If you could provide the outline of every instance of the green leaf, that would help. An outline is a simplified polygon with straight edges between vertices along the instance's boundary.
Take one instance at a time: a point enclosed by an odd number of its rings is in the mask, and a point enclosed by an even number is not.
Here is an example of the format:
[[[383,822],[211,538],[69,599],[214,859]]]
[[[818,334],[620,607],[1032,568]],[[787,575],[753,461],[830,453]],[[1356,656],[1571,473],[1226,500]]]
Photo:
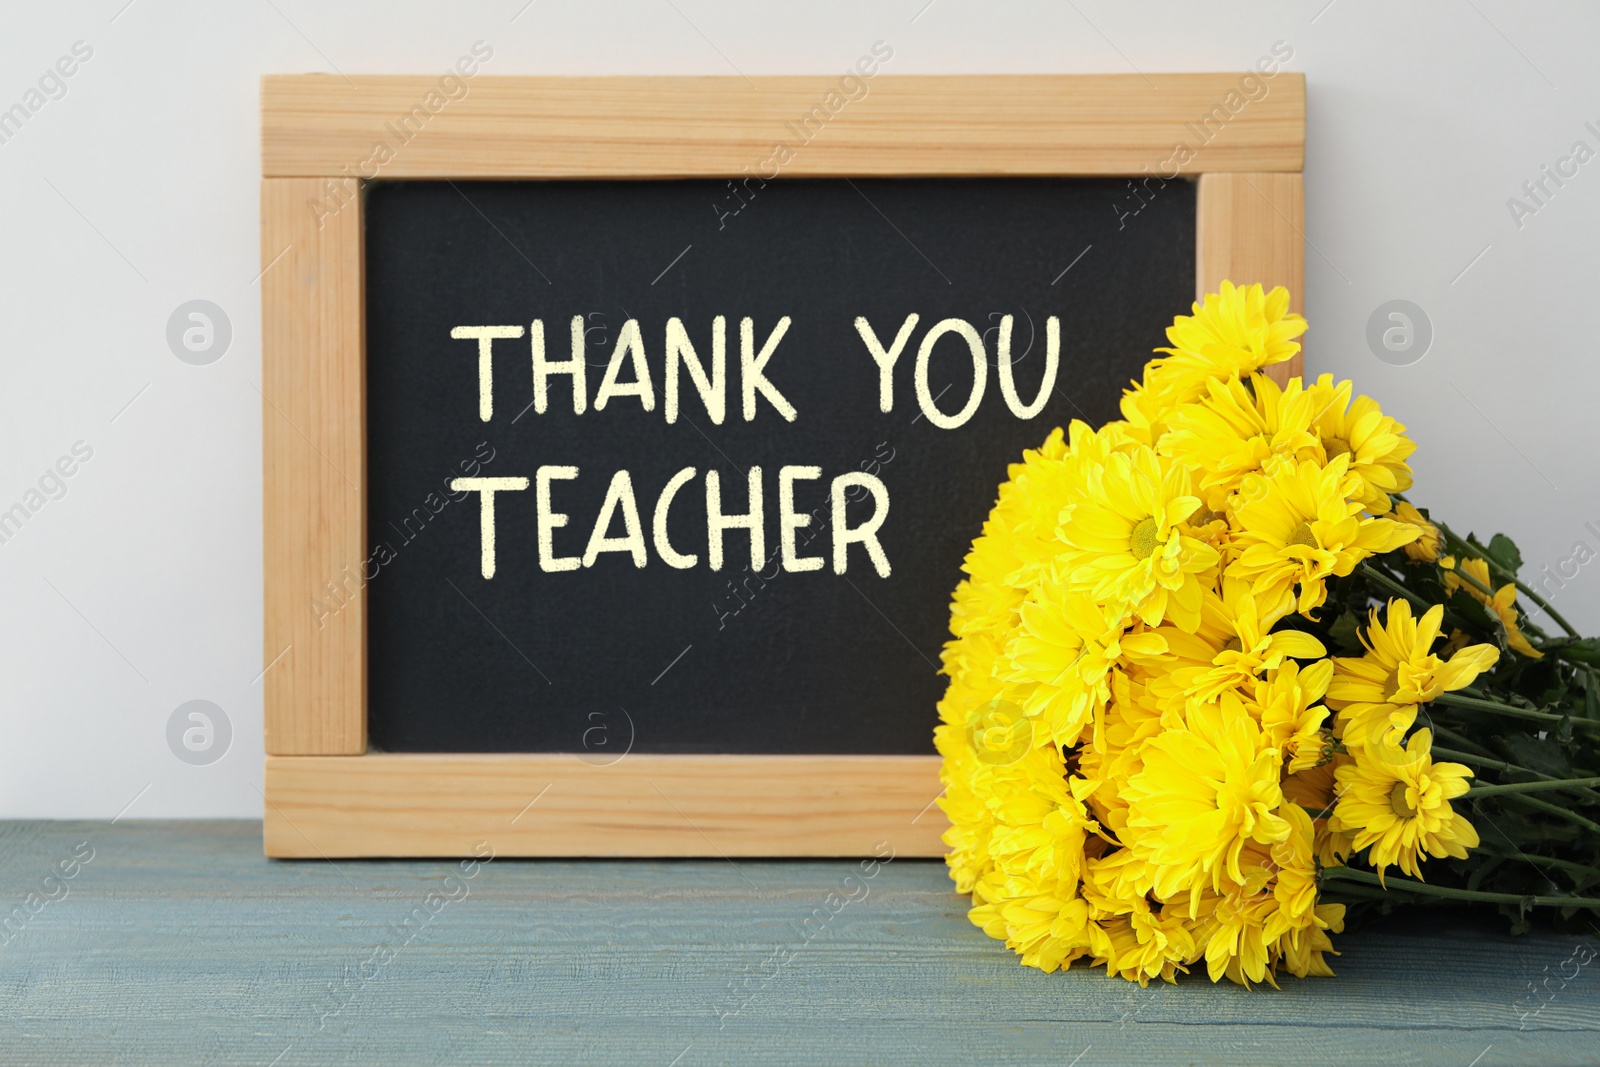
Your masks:
[[[1347,609],[1336,618],[1329,627],[1329,635],[1337,651],[1347,655],[1359,656],[1365,651],[1358,634],[1363,620],[1353,611]]]
[[[1503,858],[1499,856],[1491,856],[1478,864],[1476,870],[1472,872],[1466,881],[1466,889],[1477,890],[1483,887],[1483,881],[1503,863]]]
[[[1486,550],[1491,557],[1514,575],[1519,571],[1523,562],[1521,554],[1514,542],[1504,534],[1498,533],[1492,537]]]
[[[1497,618],[1491,616],[1483,604],[1470,596],[1464,590],[1458,589],[1450,597],[1446,605],[1450,611],[1471,626],[1477,629],[1479,636],[1491,638],[1498,642],[1502,641],[1503,630]]]
[[[1444,603],[1449,595],[1443,581],[1444,571],[1437,563],[1424,563],[1415,565],[1404,584],[1413,591],[1432,603]]]
[[[1502,751],[1510,757],[1510,761],[1549,776],[1563,778],[1572,776],[1572,767],[1561,745],[1551,736],[1542,740],[1531,734],[1511,734],[1496,739]]]
[[[1468,543],[1490,558],[1495,564],[1515,574],[1520,568],[1523,561],[1519,550],[1513,541],[1504,534],[1497,533],[1492,537],[1487,545],[1478,540],[1476,534],[1469,534],[1466,539]],[[1497,585],[1501,583],[1492,580],[1492,584]]]
[[[1515,936],[1525,935],[1531,932],[1533,928],[1532,921],[1521,906],[1510,904],[1500,904],[1497,908],[1501,915],[1510,920],[1510,926],[1509,933]]]

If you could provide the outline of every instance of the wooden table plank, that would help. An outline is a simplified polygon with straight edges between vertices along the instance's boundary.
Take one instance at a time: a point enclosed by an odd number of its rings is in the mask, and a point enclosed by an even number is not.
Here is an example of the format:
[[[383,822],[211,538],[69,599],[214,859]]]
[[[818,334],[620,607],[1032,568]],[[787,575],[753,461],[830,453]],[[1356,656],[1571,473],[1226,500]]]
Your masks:
[[[1513,939],[1487,924],[1409,920],[1340,939],[1339,979],[1296,981],[1257,993],[1196,981],[1146,990],[1087,971],[1047,976],[1025,969],[968,923],[940,863],[894,860],[866,879],[851,862],[492,860],[466,877],[454,862],[265,861],[257,822],[0,823],[0,908],[23,907],[30,891],[58,896],[21,922],[13,916],[0,957],[0,1063],[254,1063],[258,1064],[624,1062],[645,1064],[762,1063],[1249,1063],[1562,1064],[1600,1061],[1600,962],[1562,967],[1577,945],[1600,945],[1549,932]],[[67,880],[46,883],[47,876],[85,843],[94,855]],[[1555,997],[1533,1016],[1530,983],[1548,978]],[[857,897],[827,919],[829,892]]]

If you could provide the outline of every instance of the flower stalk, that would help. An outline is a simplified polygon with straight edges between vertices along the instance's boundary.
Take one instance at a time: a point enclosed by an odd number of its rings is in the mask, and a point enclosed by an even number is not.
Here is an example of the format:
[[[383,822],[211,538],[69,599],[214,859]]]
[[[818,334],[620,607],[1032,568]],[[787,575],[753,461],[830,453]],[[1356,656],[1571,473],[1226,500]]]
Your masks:
[[[1480,799],[1491,796],[1511,794],[1522,794],[1542,791],[1583,789],[1600,785],[1600,776],[1593,777],[1491,785],[1474,785],[1466,795],[1470,799]]]
[[[1466,710],[1482,711],[1555,726],[1566,724],[1600,730],[1600,721],[1578,718],[1568,715],[1560,715],[1515,706],[1504,702],[1450,693],[1445,693],[1436,697],[1434,702],[1441,705]]]
[[[1465,889],[1431,884],[1405,878],[1380,879],[1377,875],[1349,867],[1325,868],[1321,876],[1323,884],[1349,882],[1364,886],[1377,886],[1387,892],[1402,892],[1445,900],[1524,905],[1539,907],[1600,909],[1600,897],[1578,897],[1504,893]]]
[[[1518,764],[1435,745],[1432,750],[1435,755],[1470,765],[1507,773],[1526,774],[1541,782],[1569,784],[1571,780],[1549,775]],[[1574,787],[1574,791],[1594,803],[1600,804],[1600,794],[1591,789],[1583,787]],[[1439,732],[1437,726],[1434,731]],[[1483,795],[1481,791],[1477,795]]]

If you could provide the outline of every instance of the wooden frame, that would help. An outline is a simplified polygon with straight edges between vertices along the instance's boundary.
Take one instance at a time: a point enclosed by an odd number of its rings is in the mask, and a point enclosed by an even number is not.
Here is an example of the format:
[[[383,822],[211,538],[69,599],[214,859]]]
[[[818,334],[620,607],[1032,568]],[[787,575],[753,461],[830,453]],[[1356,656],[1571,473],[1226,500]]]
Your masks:
[[[262,230],[265,649],[265,850],[275,857],[465,855],[485,841],[500,855],[631,856],[869,855],[883,841],[900,857],[943,854],[937,756],[630,756],[603,768],[565,754],[403,755],[366,752],[365,465],[362,178],[642,178],[738,176],[769,157],[788,123],[814,109],[837,84],[836,77],[714,78],[472,78],[460,100],[442,100],[435,76],[358,77],[270,76],[262,80]],[[782,169],[785,176],[1172,175],[1198,177],[1196,275],[1200,295],[1226,277],[1289,286],[1298,305],[1303,287],[1304,76],[1286,72],[1258,80],[1269,92],[1255,100],[1240,95],[1241,74],[876,77],[866,98],[845,108]],[[373,152],[403,116],[420,128],[381,162]]]

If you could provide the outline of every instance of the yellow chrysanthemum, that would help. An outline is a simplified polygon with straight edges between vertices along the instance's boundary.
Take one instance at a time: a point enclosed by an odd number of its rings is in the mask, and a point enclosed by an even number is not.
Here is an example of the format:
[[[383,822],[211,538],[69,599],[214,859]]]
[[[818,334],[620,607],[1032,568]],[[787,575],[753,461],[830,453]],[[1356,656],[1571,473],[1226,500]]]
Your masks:
[[[1231,635],[1213,656],[1209,667],[1182,669],[1173,672],[1174,683],[1183,687],[1186,696],[1204,702],[1214,700],[1226,691],[1253,683],[1262,672],[1279,669],[1287,657],[1318,659],[1328,654],[1325,646],[1314,635],[1293,629],[1272,630],[1282,612],[1263,614],[1245,582],[1224,580],[1224,599],[1208,598],[1207,605],[1219,604]]]
[[[1322,955],[1332,948],[1325,930],[1342,928],[1343,905],[1317,905],[1313,824],[1304,809],[1288,802],[1280,809],[1290,830],[1283,840],[1270,846],[1247,846],[1243,881],[1229,886],[1209,904],[1207,916],[1196,928],[1204,941],[1208,972],[1214,982],[1225,976],[1242,986],[1265,980],[1276,986],[1273,973],[1280,961],[1299,978],[1311,973],[1332,975]]]
[[[1230,887],[1215,900],[1199,927],[1206,944],[1205,954],[1209,976],[1214,983],[1225,977],[1247,988],[1254,982],[1272,981],[1269,969],[1272,957],[1266,934],[1266,927],[1275,909],[1276,902],[1270,890],[1270,875],[1266,866],[1259,862],[1247,866],[1247,881]]]
[[[1166,729],[1145,745],[1142,770],[1130,778],[1124,791],[1130,808],[1127,823],[1137,849],[1150,859],[1156,893],[1165,901],[1188,889],[1193,910],[1204,885],[1220,890],[1224,876],[1237,883],[1243,880],[1238,861],[1245,842],[1271,843],[1283,840],[1290,826],[1275,812],[1281,801],[1279,751],[1267,745],[1259,727],[1237,701],[1191,707],[1183,727]]]
[[[1181,531],[1180,524],[1198,508],[1201,501],[1191,494],[1188,469],[1159,457],[1152,449],[1139,445],[1129,451],[1110,454],[1102,465],[1086,470],[1088,479],[1081,499],[1064,509],[1058,535],[1064,546],[1056,576],[1104,603],[1125,603],[1128,610],[1152,626],[1169,617],[1180,627],[1191,631],[1198,625],[1204,585],[1200,578],[1219,563],[1216,551]]]
[[[1128,657],[1129,674],[1142,688],[1144,698],[1157,714],[1170,711],[1181,716],[1190,698],[1189,692],[1202,676],[1219,666],[1217,659],[1222,652],[1242,649],[1242,640],[1238,637],[1236,613],[1214,592],[1207,590],[1203,598],[1200,625],[1190,634],[1173,625],[1164,625],[1153,630],[1166,641],[1167,649],[1160,656],[1148,657],[1133,654]],[[1237,587],[1249,590],[1239,582]]]
[[[988,854],[988,842],[996,821],[987,803],[987,791],[981,786],[982,779],[971,771],[970,766],[959,753],[940,743],[941,731],[948,731],[947,727],[936,728],[936,746],[944,760],[940,775],[944,788],[938,804],[949,819],[950,825],[940,838],[950,850],[945,857],[958,893],[971,894],[978,880],[993,867]]]
[[[986,703],[972,706],[969,710],[966,722],[968,741],[974,755],[980,763],[992,766],[1009,766],[1024,758],[1033,747],[1037,728],[1035,720],[1028,717],[1018,705],[1002,696],[996,696]]]
[[[1409,602],[1398,598],[1387,603],[1387,621],[1380,621],[1380,609],[1372,608],[1362,640],[1368,651],[1363,657],[1337,657],[1334,661],[1334,677],[1327,691],[1327,704],[1337,712],[1336,733],[1350,747],[1374,746],[1395,730],[1402,736],[1414,724],[1418,705],[1449,691],[1464,688],[1498,661],[1499,651],[1484,643],[1462,649],[1445,661],[1430,652],[1439,635],[1444,606],[1435,605],[1416,621]]]
[[[1245,474],[1265,470],[1271,462],[1290,462],[1318,447],[1318,438],[1310,431],[1316,411],[1312,398],[1302,390],[1299,379],[1292,380],[1285,391],[1265,375],[1253,375],[1247,384],[1239,379],[1208,382],[1206,396],[1177,410],[1159,444],[1159,450],[1198,472],[1207,508],[1220,513]]]
[[[1333,947],[1329,932],[1340,933],[1344,931],[1346,907],[1343,903],[1318,903],[1313,909],[1312,922],[1286,932],[1278,941],[1285,967],[1294,975],[1301,978],[1313,975],[1321,977],[1333,977],[1335,973],[1324,958],[1326,954],[1340,955]]]
[[[1331,374],[1323,374],[1306,393],[1318,411],[1315,428],[1327,461],[1341,455],[1349,456],[1349,470],[1359,480],[1360,490],[1355,496],[1374,515],[1390,511],[1392,494],[1410,489],[1413,474],[1405,461],[1416,449],[1415,443],[1405,436],[1405,427],[1393,418],[1384,415],[1376,402],[1364,395],[1351,400],[1354,385],[1348,380],[1335,385]]]
[[[1292,660],[1286,661],[1272,673],[1271,679],[1255,681],[1251,699],[1246,702],[1246,708],[1259,722],[1268,742],[1284,753],[1286,773],[1293,774],[1313,769],[1324,761],[1328,746],[1323,733],[1323,724],[1328,716],[1328,710],[1320,704],[1333,676],[1333,664],[1330,660],[1320,659],[1302,668]]]
[[[1351,836],[1333,827],[1331,817],[1337,801],[1336,775],[1339,768],[1354,761],[1352,757],[1344,753],[1335,753],[1329,762],[1306,770],[1285,775],[1281,787],[1285,801],[1298,805],[1308,812],[1315,828],[1315,853],[1319,862],[1325,867],[1343,866],[1352,849]]]
[[[1050,973],[1070,966],[1071,962],[1088,954],[1090,948],[1088,906],[1082,898],[1042,890],[1019,882],[1005,887],[1012,892],[995,901],[976,905],[969,913],[970,920],[992,937],[1005,940],[1008,946],[1019,954],[1022,963]]]
[[[1186,918],[1177,908],[1166,906],[1157,910],[1141,897],[1131,902],[1129,911],[1090,927],[1091,947],[1097,959],[1105,963],[1107,971],[1144,986],[1157,977],[1174,985],[1177,973],[1188,969],[1183,965],[1197,955],[1195,940]]]
[[[1282,286],[1265,293],[1259,284],[1240,287],[1223,280],[1218,291],[1193,305],[1191,316],[1177,316],[1166,332],[1171,347],[1156,349],[1168,356],[1148,363],[1143,381],[1149,393],[1170,403],[1186,402],[1203,394],[1209,381],[1246,376],[1260,369],[1292,358],[1301,349],[1296,339],[1307,329],[1302,316],[1289,313],[1290,294]]]
[[[1433,562],[1439,559],[1442,537],[1440,530],[1428,520],[1424,514],[1408,502],[1399,500],[1395,506],[1392,517],[1396,520],[1417,527],[1420,532],[1416,540],[1404,546],[1404,551],[1408,559],[1418,562]]]
[[[1142,382],[1134,382],[1131,387],[1125,390],[1119,404],[1123,417],[1122,421],[1131,436],[1149,447],[1154,447],[1167,430],[1167,421],[1181,406],[1175,397],[1159,396],[1149,391]]]
[[[1036,718],[1057,746],[1073,746],[1093,713],[1109,698],[1108,673],[1126,651],[1157,655],[1165,649],[1165,640],[1155,633],[1126,633],[1121,605],[1104,606],[1083,592],[1069,592],[1062,586],[1046,583],[1033,587],[1020,609],[1019,618],[1005,649],[1008,666],[1003,677],[1013,698],[1030,718]]]
[[[1268,931],[1287,969],[1298,978],[1313,974],[1332,976],[1333,972],[1324,959],[1324,953],[1334,952],[1326,931],[1342,932],[1345,908],[1343,904],[1317,904],[1317,835],[1311,815],[1293,802],[1286,802],[1281,810],[1292,829],[1285,841],[1273,846],[1272,855],[1277,867],[1274,889],[1278,910]]]
[[[1017,566],[1014,543],[1006,537],[984,535],[976,539],[963,562],[962,568],[970,576],[959,583],[953,595],[950,630],[958,638],[970,633],[992,633],[1010,625],[1023,598],[1023,591],[1006,583],[1001,577],[1010,573]]]
[[[1250,581],[1259,601],[1280,607],[1298,591],[1297,608],[1307,614],[1325,603],[1327,578],[1347,576],[1367,556],[1394,550],[1418,537],[1418,528],[1386,519],[1362,517],[1363,504],[1352,500],[1360,481],[1348,473],[1348,456],[1338,456],[1325,467],[1309,460],[1245,478],[1236,512],[1240,530],[1237,540],[1243,551],[1228,567],[1228,574]]]
[[[1080,746],[1074,755],[1088,792],[1084,794],[1099,823],[1118,839],[1122,836],[1127,820],[1127,803],[1120,792],[1128,779],[1142,768],[1142,754],[1147,741],[1161,732],[1163,711],[1151,696],[1147,686],[1122,669],[1112,676],[1112,698],[1097,723],[1093,744]]]
[[[1025,594],[1014,579],[1018,571],[1047,557],[1052,550],[1058,513],[1071,497],[1076,483],[1066,470],[1067,447],[1062,429],[1056,428],[1039,448],[1024,451],[1021,462],[1008,466],[1009,479],[999,489],[997,502],[961,566],[968,577],[955,588],[950,629],[957,639],[969,634],[993,634],[1005,630],[1012,622]]]
[[[1372,612],[1363,657],[1330,658],[1314,613],[1366,557],[1404,549],[1412,562],[1439,562],[1442,531],[1397,495],[1412,484],[1405,427],[1332,376],[1279,386],[1258,371],[1293,356],[1305,322],[1288,311],[1288,293],[1224,285],[1168,330],[1169,345],[1122,398],[1123,421],[1059,428],[1015,463],[964,563],[941,663],[950,681],[937,709],[948,867],[958,890],[971,895],[970,920],[1032,967],[1051,972],[1085,961],[1131,981],[1171,980],[1203,959],[1212,980],[1275,982],[1277,974],[1328,975],[1329,934],[1342,929],[1343,907],[1319,902],[1318,872],[1365,848],[1380,873],[1396,863],[1413,875],[1424,856],[1464,855],[1478,836],[1449,803],[1467,790],[1465,767],[1433,763],[1427,730],[1401,746],[1423,703],[1469,684],[1497,661],[1490,645],[1439,647],[1440,606],[1415,619],[1404,599]],[[1491,590],[1487,568],[1443,560],[1445,584],[1467,591],[1502,621],[1508,647],[1537,655],[1520,631],[1513,587]]]
[[[1340,797],[1333,816],[1341,828],[1354,833],[1355,849],[1371,847],[1369,858],[1381,881],[1386,867],[1397,864],[1407,874],[1421,879],[1419,860],[1424,853],[1434,857],[1466,858],[1467,850],[1478,846],[1480,837],[1467,819],[1453,810],[1449,800],[1467,793],[1473,772],[1462,764],[1432,762],[1430,729],[1418,729],[1403,749],[1390,742],[1359,750],[1353,763],[1338,769],[1337,778]]]
[[[1005,585],[1020,591],[1038,583],[1047,573],[1061,546],[1056,534],[1062,510],[1082,494],[1086,469],[1103,464],[1110,455],[1133,444],[1115,423],[1096,431],[1077,419],[1069,427],[1063,440],[1062,431],[1056,429],[1037,453],[1024,452],[1024,464],[1010,467],[1011,477],[1003,489],[984,532],[1004,540],[1013,565],[999,577]]]
[[[1082,804],[1066,790],[1060,790],[1052,797],[1033,789],[1010,791],[1007,803],[1002,807],[988,844],[988,851],[997,869],[1009,875],[1025,876],[1037,884],[1075,885],[1081,878],[1086,842],[1099,828]],[[1058,771],[1056,781],[1062,781]]]
[[[1543,658],[1543,653],[1532,646],[1520,629],[1515,605],[1517,591],[1514,583],[1507,583],[1491,593],[1485,591],[1493,588],[1487,562],[1476,557],[1462,559],[1459,564],[1453,557],[1446,557],[1440,562],[1445,571],[1445,586],[1448,591],[1462,589],[1489,609],[1499,622],[1505,633],[1507,646],[1522,655],[1534,659]]]

